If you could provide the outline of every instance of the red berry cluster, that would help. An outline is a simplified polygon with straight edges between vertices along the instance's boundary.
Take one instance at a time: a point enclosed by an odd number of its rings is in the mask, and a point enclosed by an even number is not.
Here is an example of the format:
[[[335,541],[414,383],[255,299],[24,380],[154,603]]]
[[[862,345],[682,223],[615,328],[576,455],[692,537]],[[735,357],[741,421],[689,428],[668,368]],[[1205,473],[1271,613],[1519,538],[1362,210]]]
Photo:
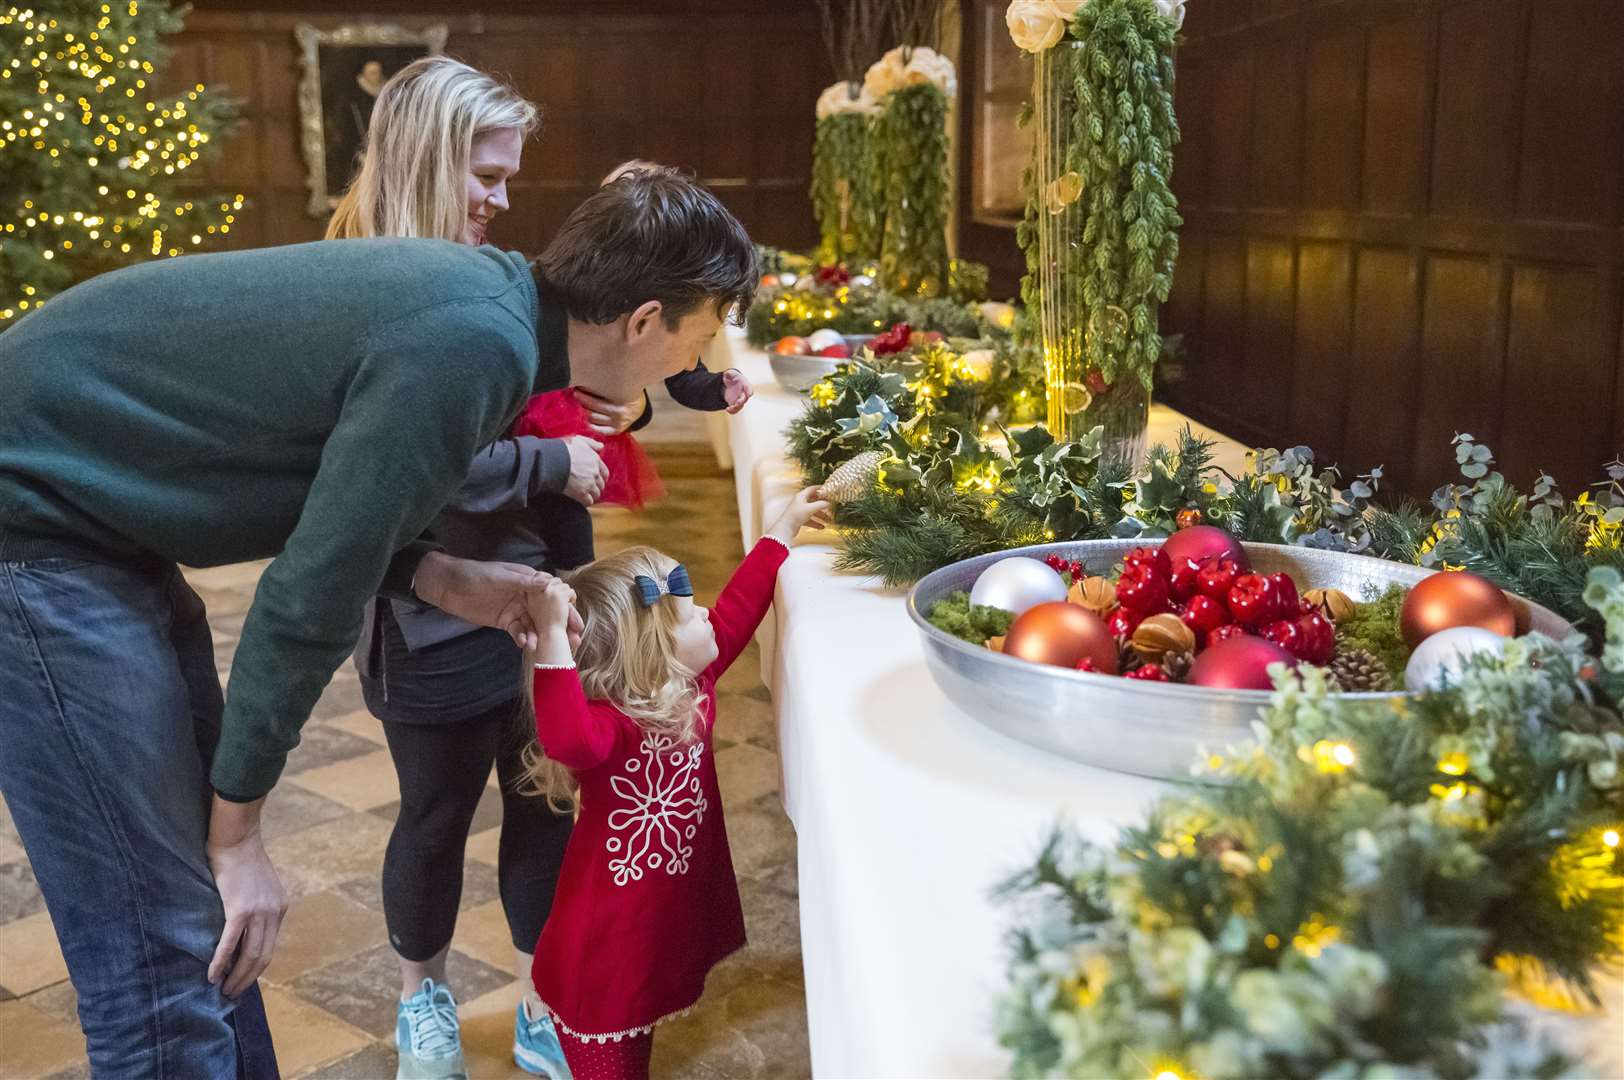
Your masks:
[[[1080,561],[1068,560],[1052,553],[1043,560],[1045,564],[1066,579],[1068,585],[1074,584],[1082,580],[1086,575],[1086,569]]]
[[[1324,665],[1332,658],[1336,645],[1334,627],[1314,606],[1300,599],[1295,581],[1285,573],[1266,575],[1244,572],[1231,558],[1185,559],[1175,566],[1160,548],[1138,548],[1126,554],[1117,584],[1117,606],[1107,613],[1107,626],[1118,637],[1129,638],[1143,619],[1164,612],[1175,612],[1195,633],[1198,649],[1247,633],[1266,637],[1306,663]],[[1146,679],[1167,678],[1159,667],[1152,673],[1133,676]]]
[[[894,354],[904,351],[909,347],[912,336],[912,329],[908,323],[902,322],[894,325],[887,330],[875,336],[869,343],[868,347],[876,356]]]
[[[815,271],[814,278],[819,285],[836,287],[849,284],[852,276],[849,270],[843,266],[835,264],[822,266]]]

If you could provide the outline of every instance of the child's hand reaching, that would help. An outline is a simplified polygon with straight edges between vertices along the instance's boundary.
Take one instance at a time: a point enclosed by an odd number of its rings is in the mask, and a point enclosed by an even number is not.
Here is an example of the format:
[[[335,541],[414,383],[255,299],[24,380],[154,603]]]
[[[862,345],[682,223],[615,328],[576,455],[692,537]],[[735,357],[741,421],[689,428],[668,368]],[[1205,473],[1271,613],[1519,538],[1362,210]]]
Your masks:
[[[581,620],[574,607],[575,592],[560,579],[550,578],[544,585],[526,593],[527,610],[536,628],[539,640],[535,656],[537,662],[551,664],[570,664],[573,659],[573,647],[579,643]]]
[[[731,415],[738,413],[753,396],[753,388],[747,377],[738,368],[731,368],[723,372],[724,399],[727,405],[726,411]]]
[[[803,526],[821,530],[827,525],[832,504],[822,498],[820,487],[810,487],[799,492],[765,534],[777,538],[787,546]]]

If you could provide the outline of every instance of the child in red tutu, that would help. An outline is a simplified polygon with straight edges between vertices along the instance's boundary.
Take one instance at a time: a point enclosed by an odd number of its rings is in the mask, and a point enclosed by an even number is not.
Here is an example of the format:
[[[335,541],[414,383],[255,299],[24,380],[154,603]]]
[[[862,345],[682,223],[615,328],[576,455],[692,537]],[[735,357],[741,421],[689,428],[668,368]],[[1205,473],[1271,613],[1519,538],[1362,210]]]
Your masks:
[[[516,422],[510,435],[558,439],[581,434],[602,442],[599,454],[608,474],[597,502],[637,510],[665,496],[665,489],[652,459],[632,435],[652,418],[648,404],[632,427],[622,430],[597,410],[605,403],[576,389],[566,389],[532,397]],[[668,393],[680,404],[692,410],[739,412],[754,392],[743,372],[733,369],[718,373],[710,371],[698,360],[694,368],[664,380]],[[594,554],[590,516],[579,503],[561,498],[536,517],[544,524],[549,535],[544,536],[554,569],[570,569],[592,561]],[[650,162],[635,160],[623,163],[604,177],[604,186],[632,174],[672,170]]]

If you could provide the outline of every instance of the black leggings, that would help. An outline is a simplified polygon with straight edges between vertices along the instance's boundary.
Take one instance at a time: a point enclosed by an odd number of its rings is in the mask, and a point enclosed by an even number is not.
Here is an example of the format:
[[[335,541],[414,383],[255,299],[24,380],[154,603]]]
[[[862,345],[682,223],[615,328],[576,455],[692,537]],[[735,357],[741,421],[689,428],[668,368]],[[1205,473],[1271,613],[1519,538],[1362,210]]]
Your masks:
[[[391,945],[404,959],[419,962],[431,959],[450,943],[460,903],[465,847],[472,820],[495,762],[503,803],[498,865],[500,894],[515,948],[532,953],[553,900],[565,848],[572,829],[572,816],[554,814],[543,797],[520,794],[516,787],[523,777],[521,753],[531,729],[523,699],[514,699],[467,719],[443,724],[382,723],[402,789],[399,814],[386,851],[382,881],[382,896]]]

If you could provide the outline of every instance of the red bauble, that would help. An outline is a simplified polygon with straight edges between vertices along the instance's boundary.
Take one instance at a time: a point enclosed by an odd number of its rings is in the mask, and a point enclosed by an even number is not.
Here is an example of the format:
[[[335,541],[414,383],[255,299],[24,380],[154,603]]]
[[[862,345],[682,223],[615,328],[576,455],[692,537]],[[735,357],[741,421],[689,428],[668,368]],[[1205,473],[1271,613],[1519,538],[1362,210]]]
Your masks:
[[[1227,604],[1236,622],[1249,627],[1256,627],[1279,618],[1276,587],[1271,579],[1262,575],[1247,573],[1237,578],[1227,597]]]
[[[1177,601],[1186,601],[1198,592],[1200,564],[1190,559],[1184,559],[1172,565],[1172,572],[1170,580],[1170,590],[1172,598]]]
[[[1141,547],[1129,551],[1123,558],[1124,571],[1141,567],[1145,568],[1154,576],[1170,580],[1172,575],[1172,563],[1170,558],[1162,548],[1152,547]]]
[[[1120,606],[1112,608],[1107,614],[1106,619],[1107,627],[1115,637],[1128,638],[1133,634],[1142,618],[1139,614]]]
[[[1269,579],[1274,586],[1275,594],[1275,617],[1279,619],[1295,618],[1301,611],[1299,594],[1295,581],[1287,574],[1282,572],[1269,575]]]
[[[827,346],[817,351],[816,355],[823,358],[848,359],[852,356],[849,347],[842,343]]]
[[[1413,649],[1425,638],[1441,630],[1462,626],[1480,627],[1508,637],[1515,635],[1517,628],[1516,610],[1503,590],[1483,577],[1464,571],[1449,571],[1432,574],[1412,588],[1406,597],[1400,613],[1401,632],[1406,643]]]
[[[1202,594],[1223,601],[1227,600],[1230,589],[1242,572],[1240,566],[1230,557],[1203,559],[1197,579],[1197,587]]]
[[[1272,663],[1280,663],[1295,667],[1297,659],[1280,646],[1261,638],[1247,636],[1212,644],[1195,659],[1188,678],[1188,683],[1214,688],[1270,690],[1273,685],[1266,670]]]
[[[1180,618],[1195,631],[1199,640],[1206,640],[1208,634],[1231,622],[1230,614],[1226,606],[1220,601],[1205,595],[1197,595],[1190,598]]]
[[[1334,625],[1318,610],[1300,614],[1295,621],[1298,627],[1301,650],[1296,653],[1301,659],[1311,664],[1323,666],[1330,662],[1335,653],[1336,639]]]
[[[1207,634],[1207,646],[1210,647],[1225,641],[1242,638],[1249,636],[1246,628],[1236,623],[1231,622],[1220,626]]]
[[[1003,652],[1026,660],[1073,669],[1084,659],[1092,661],[1094,671],[1106,674],[1116,674],[1118,649],[1110,631],[1098,616],[1079,605],[1059,601],[1040,604],[1028,610],[1013,622],[1005,638]]]
[[[1228,533],[1218,527],[1202,524],[1179,530],[1165,541],[1162,548],[1170,560],[1176,562],[1183,559],[1193,559],[1198,565],[1208,558],[1219,559],[1227,557],[1234,560],[1241,573],[1250,569],[1249,559],[1242,544]]]
[[[1131,610],[1141,617],[1167,611],[1170,597],[1170,579],[1160,575],[1154,567],[1148,564],[1140,563],[1126,566],[1118,579],[1116,597],[1120,605]]]

